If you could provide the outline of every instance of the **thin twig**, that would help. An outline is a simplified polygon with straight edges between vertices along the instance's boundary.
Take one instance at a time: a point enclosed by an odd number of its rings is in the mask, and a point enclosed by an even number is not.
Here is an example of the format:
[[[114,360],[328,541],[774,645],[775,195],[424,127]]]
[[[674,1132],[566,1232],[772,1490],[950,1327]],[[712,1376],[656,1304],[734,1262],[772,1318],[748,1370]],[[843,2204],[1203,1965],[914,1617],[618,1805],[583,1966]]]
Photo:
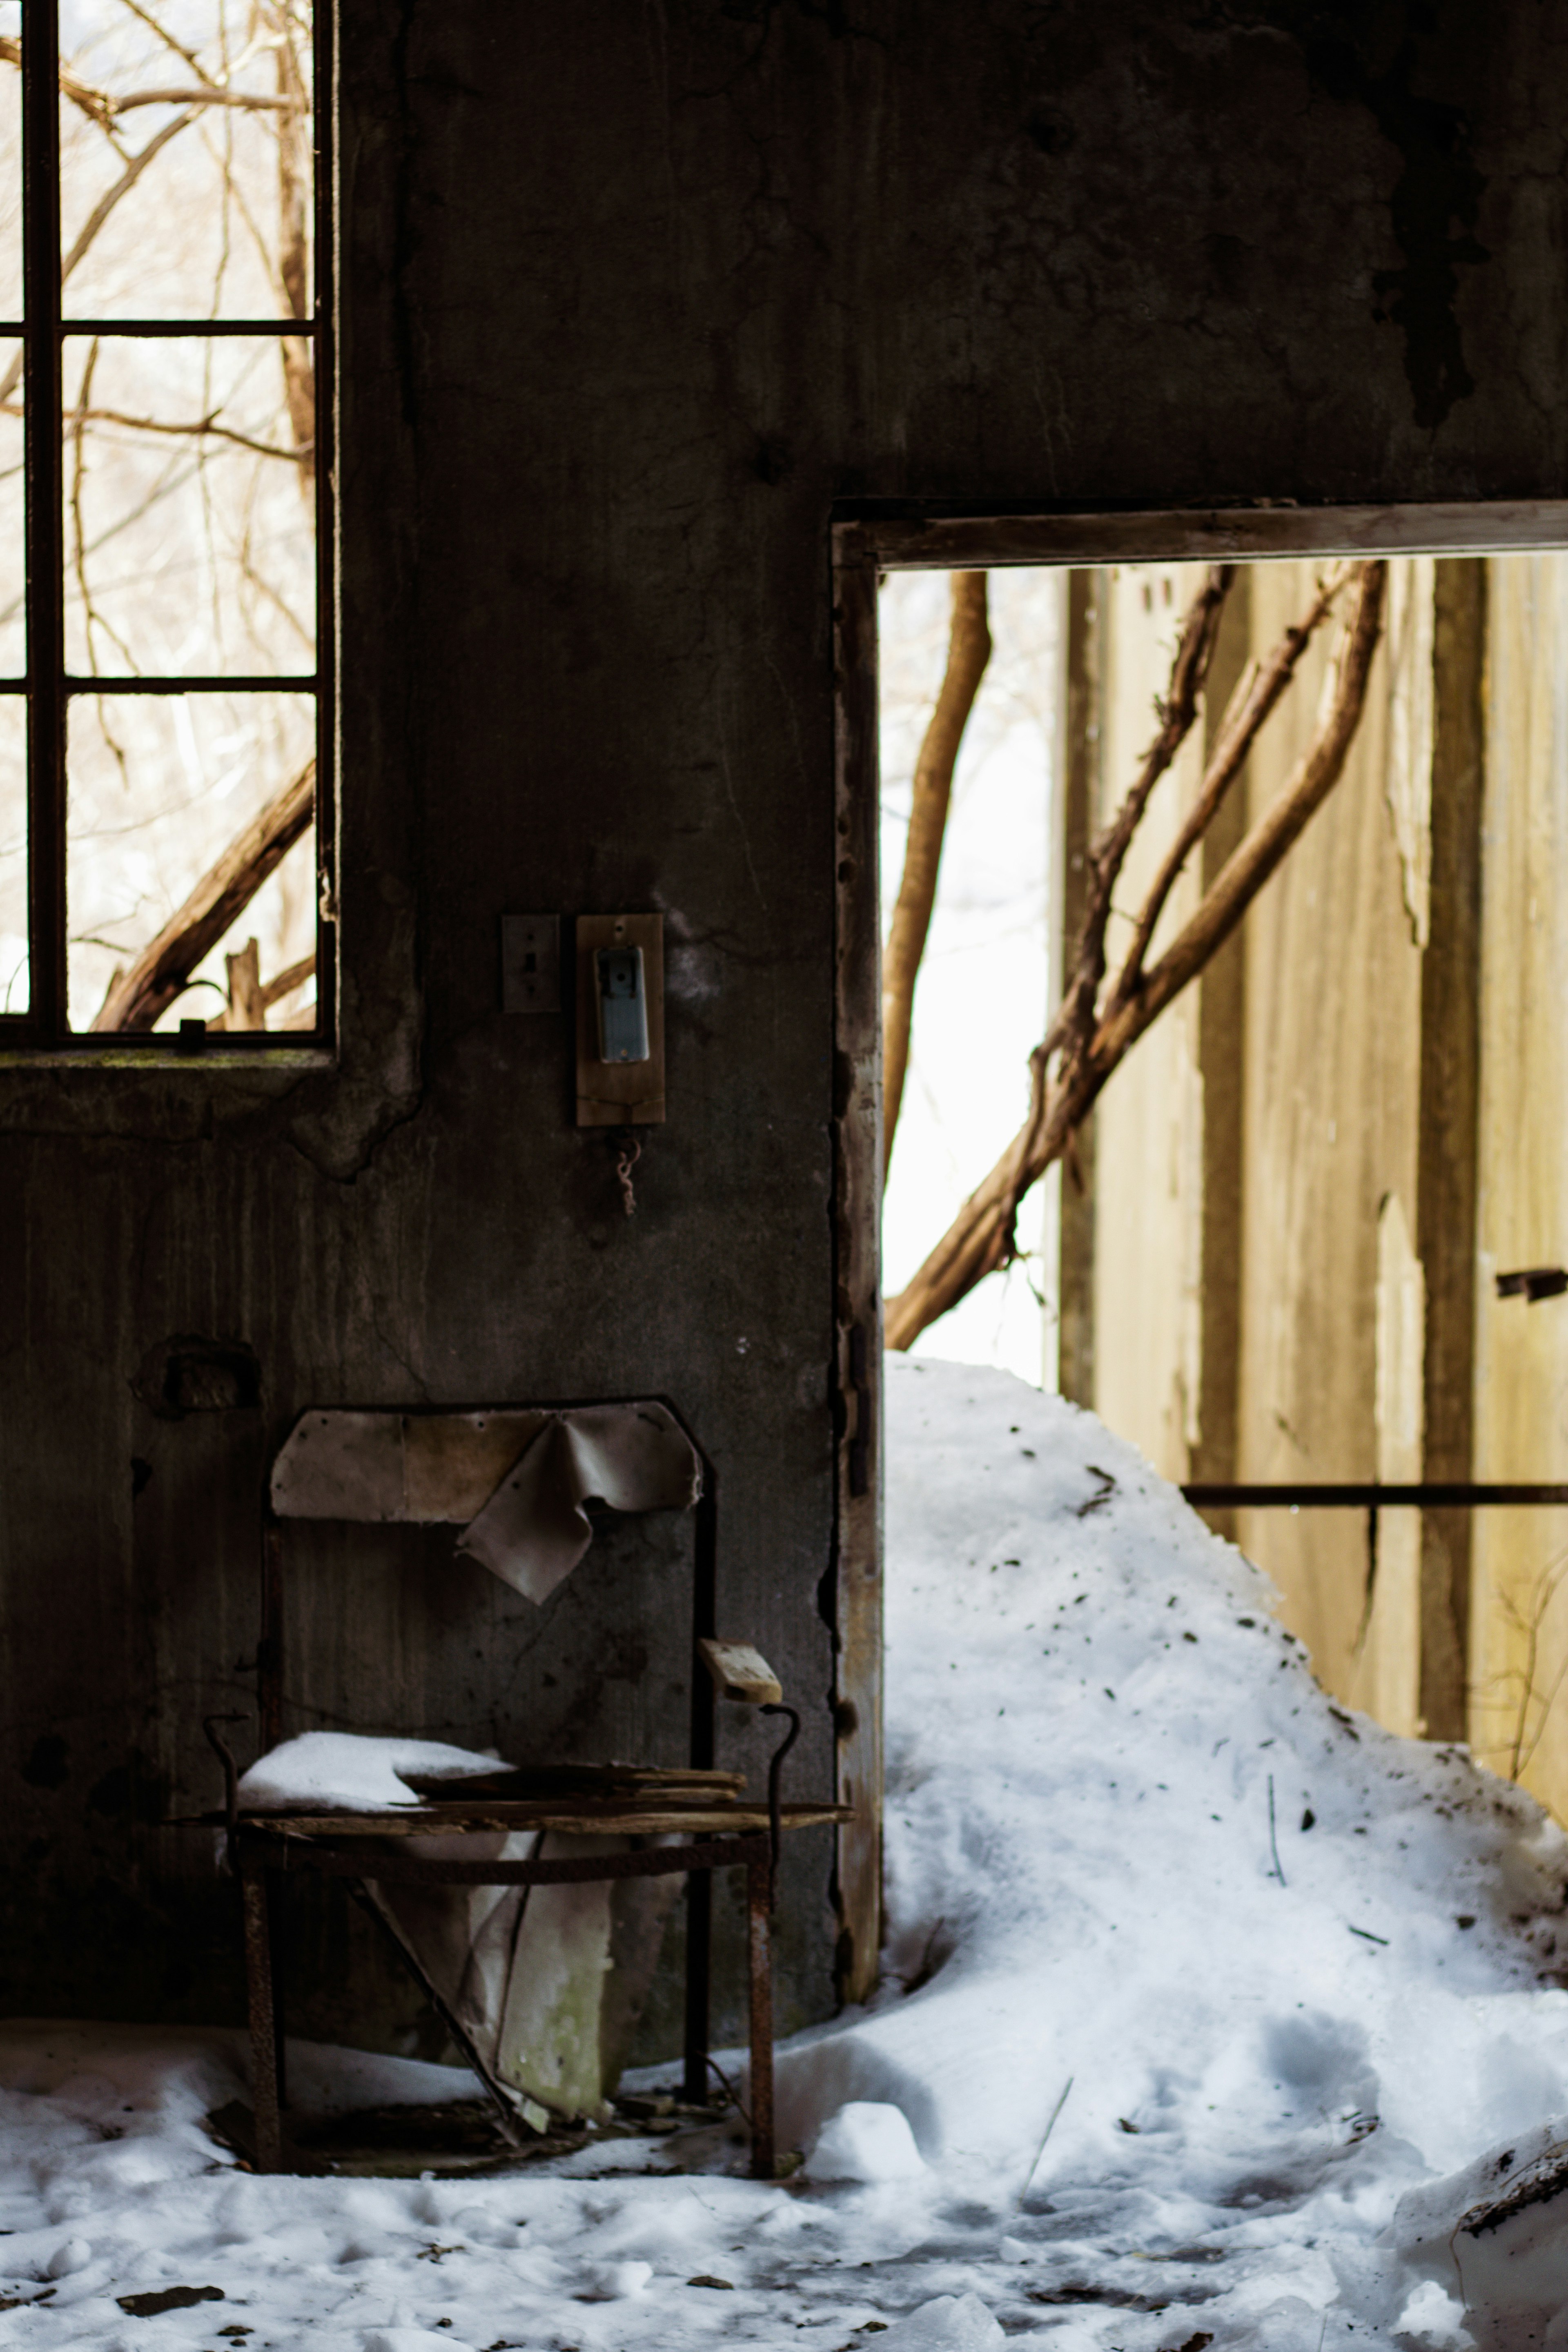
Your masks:
[[[1047,2146],[1076,2078],[1069,2075],[1051,2112],[1039,2144],[1018,2194],[1016,2210],[1021,2209]]]
[[[313,450],[311,444],[290,449],[267,443],[217,422],[215,415],[190,421],[164,421],[135,415],[111,409],[82,407],[67,413],[63,420],[68,426],[80,422],[110,424],[136,431],[169,436],[210,436],[221,438],[258,456],[310,464]],[[16,410],[7,407],[2,413],[17,414]]]
[[[1268,1801],[1270,1849],[1273,1862],[1273,1873],[1283,1889],[1287,1884],[1280,1864],[1276,1836],[1276,1810],[1274,1779],[1271,1773],[1268,1778]]]
[[[1203,838],[1247,757],[1257,735],[1289,687],[1313,635],[1353,572],[1347,564],[1330,576],[1300,622],[1289,626],[1266,664],[1251,663],[1226,711],[1215,747],[1193,804],[1163,862],[1136,921],[1133,938],[1116,983],[1116,996],[1125,1002],[1141,983],[1145,956],[1168,896],[1192,851]]]

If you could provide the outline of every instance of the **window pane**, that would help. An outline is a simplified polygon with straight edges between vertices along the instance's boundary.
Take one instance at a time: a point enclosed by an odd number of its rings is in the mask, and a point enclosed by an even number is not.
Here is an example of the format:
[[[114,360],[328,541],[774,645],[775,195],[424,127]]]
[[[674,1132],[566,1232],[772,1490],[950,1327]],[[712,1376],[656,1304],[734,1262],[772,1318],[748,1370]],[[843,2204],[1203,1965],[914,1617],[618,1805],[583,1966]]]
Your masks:
[[[124,0],[70,0],[61,17],[62,260],[66,316],[180,317],[308,316],[312,303],[310,11],[301,0],[165,0],[163,7],[132,9]]]
[[[130,969],[229,848],[309,766],[314,748],[315,709],[310,696],[274,694],[129,696],[108,693],[71,702],[68,762],[68,864],[70,1026],[79,1032],[92,1027],[117,974]],[[193,971],[195,985],[162,1010],[155,1026],[170,1032],[184,1018],[214,1019],[230,1009],[226,954],[239,954],[254,937],[262,993],[315,951],[317,914],[313,824],[308,822],[298,842]],[[313,982],[308,973],[264,1011],[268,1028],[313,1027]]]
[[[64,488],[68,666],[77,675],[298,674],[313,670],[315,658],[314,501],[308,451],[299,455],[292,436],[281,338],[132,339],[70,337],[65,350]]]
[[[26,667],[25,581],[26,573],[22,352],[19,341],[0,339],[0,677],[20,677]]]
[[[16,1014],[28,1010],[26,748],[26,709],[21,695],[0,696],[0,1013]]]
[[[0,0],[0,37],[7,46],[0,62],[0,320],[19,320],[23,315],[22,258],[21,79],[18,44],[21,33],[21,10],[16,0]]]

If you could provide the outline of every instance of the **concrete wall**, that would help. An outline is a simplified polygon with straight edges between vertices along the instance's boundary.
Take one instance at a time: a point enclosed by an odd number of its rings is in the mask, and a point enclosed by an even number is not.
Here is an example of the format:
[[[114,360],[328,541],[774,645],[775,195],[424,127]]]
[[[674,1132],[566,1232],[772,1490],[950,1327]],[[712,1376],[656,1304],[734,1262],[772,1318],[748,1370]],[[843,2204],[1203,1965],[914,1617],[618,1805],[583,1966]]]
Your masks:
[[[1131,4],[763,0],[519,9],[514,0],[342,0],[342,1060],[328,1076],[1,1072],[0,1620],[8,1770],[0,1972],[13,2009],[205,2016],[234,2012],[230,1914],[204,1855],[153,1822],[214,1793],[197,1719],[253,1692],[259,1482],[267,1456],[300,1407],[668,1391],[721,1467],[721,1617],[773,1653],[809,1713],[800,1783],[830,1774],[832,1457],[831,665],[826,526],[837,500],[1007,504],[1548,496],[1568,470],[1561,370],[1567,58],[1556,17],[1535,6],[1247,5],[1218,16]],[[304,1538],[289,1551],[288,1718],[520,1746],[569,1717],[581,1741],[667,1752],[686,1702],[647,1622],[679,1586],[671,1537],[604,1552],[600,1609],[567,1587],[556,1652],[435,1538]],[[502,909],[648,908],[669,924],[669,1124],[650,1136],[628,1223],[605,1139],[574,1130],[563,1033],[496,1011],[496,921]],[[375,2039],[420,2031],[335,1907],[303,1922],[309,2023]],[[259,1365],[259,1404],[160,1422],[132,1383],[174,1337],[245,1342]],[[783,2015],[791,2022],[829,2003],[835,1929],[824,1863],[792,1863]]]

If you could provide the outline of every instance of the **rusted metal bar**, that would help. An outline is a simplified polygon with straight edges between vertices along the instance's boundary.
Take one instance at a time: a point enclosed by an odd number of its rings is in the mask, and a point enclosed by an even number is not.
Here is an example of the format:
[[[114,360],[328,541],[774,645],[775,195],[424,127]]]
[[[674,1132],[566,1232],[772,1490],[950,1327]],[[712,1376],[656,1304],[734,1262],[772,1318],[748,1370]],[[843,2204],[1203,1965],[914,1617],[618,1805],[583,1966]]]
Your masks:
[[[216,337],[280,335],[310,338],[317,332],[315,320],[289,316],[228,320],[196,319],[65,318],[60,321],[61,332],[106,338],[133,337],[210,339]],[[21,327],[0,321],[0,334],[21,332]]]
[[[62,672],[60,683],[67,695],[140,695],[230,694],[241,692],[315,693],[320,689],[320,672],[291,674],[195,674],[191,676],[142,674],[109,677]]]
[[[773,1872],[767,1851],[749,1864],[747,1880],[752,2147],[751,2174],[755,2179],[773,2180],[776,2172],[773,2102],[773,2034],[771,1929]]]
[[[489,2097],[498,2129],[509,2146],[521,2149],[532,2135],[521,2122],[512,2099],[486,2064],[475,2041],[421,1963],[415,1950],[396,1934],[388,1916],[370,1894],[363,1881],[350,1879],[348,1892],[418,1984]]]
[[[703,1467],[703,1488],[696,1508],[693,1560],[693,1601],[689,1760],[694,1769],[712,1769],[716,1753],[715,1687],[701,1661],[700,1643],[717,1634],[717,1469],[699,1446]],[[686,1959],[684,1990],[683,2098],[693,2105],[705,2105],[709,2096],[708,2072],[710,2017],[712,1885],[707,1870],[693,1870],[686,1890]]]
[[[241,1850],[280,1871],[305,1870],[332,1875],[437,1885],[519,1885],[574,1884],[709,1870],[768,1860],[771,1846],[764,1833],[683,1845],[648,1847],[599,1856],[547,1857],[510,1860],[421,1859],[408,1851],[410,1841],[404,1838],[322,1840],[317,1837],[278,1835],[243,1825],[240,1833]]]
[[[709,2096],[708,2073],[710,2009],[712,1884],[709,1869],[691,1870],[686,1891],[686,1968],[685,1972],[683,2098],[690,2105],[705,2105]]]
[[[790,1729],[770,1760],[768,1781],[770,1868],[772,1875],[771,1910],[776,1902],[777,1882],[782,1832],[781,1811],[781,1788],[783,1765],[800,1734],[801,1719],[796,1710],[784,1703],[768,1703],[758,1708],[763,1716],[784,1715],[789,1718]]]
[[[68,1027],[66,896],[66,698],[64,690],[63,475],[60,311],[61,290],[58,0],[28,0],[22,54],[23,249],[25,332],[26,651],[28,687],[28,875],[30,954],[29,1018],[37,1031],[49,1040]]]
[[[257,1654],[259,1753],[266,1754],[280,1742],[282,1736],[282,1651],[283,1647],[282,1529],[268,1515],[262,1534],[260,1610]]]
[[[282,2170],[281,2108],[279,2065],[279,2038],[273,1998],[272,1957],[265,1863],[255,1857],[242,1856],[241,1873],[257,2170],[265,2174]]]
[[[1343,1507],[1374,1509],[1388,1507],[1410,1507],[1429,1509],[1498,1507],[1568,1507],[1568,1484],[1437,1482],[1402,1484],[1354,1483],[1291,1484],[1196,1482],[1182,1486],[1183,1496],[1194,1507]]]
[[[229,1869],[238,1874],[237,1843],[238,1802],[237,1799],[238,1768],[233,1751],[216,1727],[222,1724],[248,1722],[249,1717],[238,1714],[210,1715],[203,1718],[204,1733],[219,1759],[224,1772],[225,1790],[224,1814],[226,1854]]]

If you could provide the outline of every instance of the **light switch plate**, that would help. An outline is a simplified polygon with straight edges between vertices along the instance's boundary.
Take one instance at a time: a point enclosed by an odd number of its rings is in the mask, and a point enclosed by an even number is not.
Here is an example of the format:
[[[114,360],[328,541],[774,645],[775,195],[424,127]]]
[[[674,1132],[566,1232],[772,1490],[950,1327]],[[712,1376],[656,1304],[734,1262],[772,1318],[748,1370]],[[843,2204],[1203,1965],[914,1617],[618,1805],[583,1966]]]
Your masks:
[[[660,1122],[665,1118],[664,1013],[661,913],[579,916],[575,924],[576,982],[576,1123],[581,1127],[612,1127]],[[593,961],[596,950],[635,948],[642,950],[648,1049],[646,1061],[605,1063],[600,1057]]]
[[[501,1007],[506,1013],[558,1013],[562,1010],[560,949],[561,918],[553,914],[510,914],[501,916]]]

